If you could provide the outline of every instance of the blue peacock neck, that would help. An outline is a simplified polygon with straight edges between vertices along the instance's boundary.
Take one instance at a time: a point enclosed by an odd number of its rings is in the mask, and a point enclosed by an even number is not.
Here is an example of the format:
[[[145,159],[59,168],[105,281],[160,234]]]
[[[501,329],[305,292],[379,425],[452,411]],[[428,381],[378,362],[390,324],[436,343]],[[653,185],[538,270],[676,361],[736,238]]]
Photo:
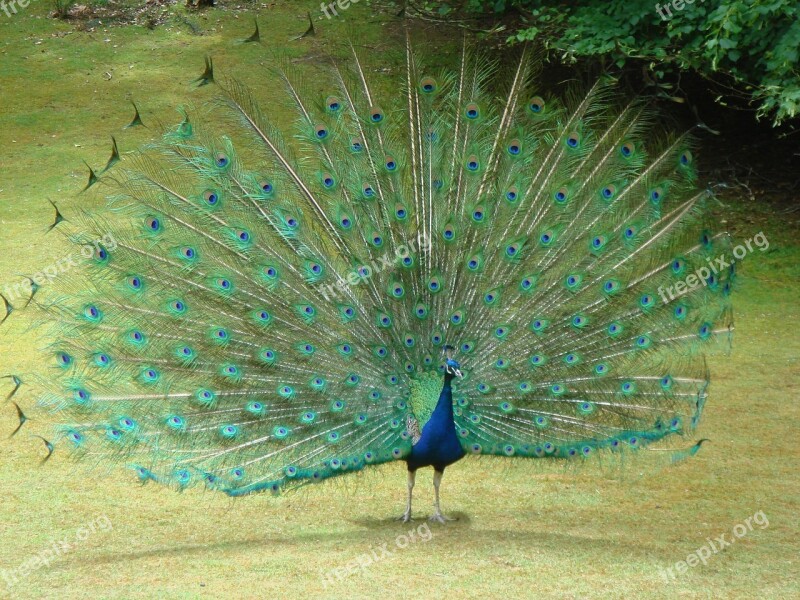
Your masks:
[[[444,376],[444,387],[449,388],[451,385],[452,380],[456,377],[455,376],[454,374],[447,371],[445,371]]]
[[[451,383],[455,376],[449,372],[445,372],[443,388],[441,392],[434,412],[437,413],[444,414],[449,423],[454,423],[454,416],[452,402],[452,392]]]

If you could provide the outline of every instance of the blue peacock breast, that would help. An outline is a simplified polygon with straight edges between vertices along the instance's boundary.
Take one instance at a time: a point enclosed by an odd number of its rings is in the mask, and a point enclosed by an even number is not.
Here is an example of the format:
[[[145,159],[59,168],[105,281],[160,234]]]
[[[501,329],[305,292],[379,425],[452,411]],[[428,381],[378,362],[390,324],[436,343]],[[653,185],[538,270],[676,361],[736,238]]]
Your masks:
[[[452,391],[449,381],[443,381],[435,406],[426,422],[419,427],[418,437],[411,431],[413,442],[412,451],[407,460],[410,468],[414,469],[426,466],[444,467],[455,462],[464,456],[464,451],[459,441],[453,417],[452,396]],[[414,389],[412,385],[412,398]]]

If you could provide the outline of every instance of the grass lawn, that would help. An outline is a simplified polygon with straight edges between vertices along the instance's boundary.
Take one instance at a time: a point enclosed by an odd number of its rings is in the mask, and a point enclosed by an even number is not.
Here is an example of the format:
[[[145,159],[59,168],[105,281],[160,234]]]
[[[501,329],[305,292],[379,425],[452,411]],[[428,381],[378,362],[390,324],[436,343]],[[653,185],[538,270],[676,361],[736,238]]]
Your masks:
[[[800,419],[800,254],[797,213],[781,213],[771,205],[724,195],[718,214],[736,238],[747,239],[762,230],[771,244],[765,253],[757,250],[742,261],[734,299],[736,330],[732,352],[708,357],[713,380],[699,435],[711,440],[695,458],[656,473],[641,473],[632,464],[622,479],[519,460],[467,459],[448,469],[443,486],[443,509],[460,517],[454,524],[426,527],[433,495],[430,471],[419,474],[416,491],[416,521],[407,525],[392,520],[405,506],[405,466],[401,463],[280,498],[260,495],[234,501],[222,495],[192,491],[181,494],[155,486],[136,487],[130,472],[87,471],[57,455],[41,467],[42,441],[24,434],[0,443],[0,597],[194,598],[198,597],[355,598],[392,597],[611,598],[800,598],[800,500],[798,430]],[[275,91],[264,66],[279,55],[310,76],[327,54],[342,52],[341,41],[349,37],[391,67],[399,64],[397,21],[362,2],[331,21],[317,19],[317,36],[287,41],[307,27],[306,9],[320,18],[319,3],[283,0],[259,6],[262,44],[235,43],[253,33],[252,12],[215,9],[187,16],[202,35],[174,18],[152,30],[137,25],[76,30],[76,23],[48,19],[49,4],[36,1],[9,18],[0,11],[0,291],[21,281],[19,275],[38,271],[72,252],[65,240],[47,230],[53,211],[47,200],[57,201],[66,216],[99,206],[98,197],[77,194],[86,182],[85,162],[100,168],[107,158],[113,133],[125,152],[147,141],[155,129],[121,130],[134,114],[128,99],[135,99],[146,123],[177,121],[176,105],[189,102],[200,104],[213,95],[213,86],[191,89],[189,81],[201,73],[204,55],[211,54],[218,71],[232,72],[266,96]],[[0,374],[41,371],[38,339],[24,310],[1,325]],[[682,574],[674,566],[722,535],[730,542],[750,518],[751,526],[742,537]],[[12,432],[18,423],[13,405],[0,401],[0,432]],[[45,564],[30,562],[60,540],[69,544]],[[16,398],[26,407],[36,399],[21,392]],[[0,400],[14,386],[0,379]],[[438,48],[441,38],[432,31],[427,42]],[[451,53],[452,43],[443,42],[441,55]]]

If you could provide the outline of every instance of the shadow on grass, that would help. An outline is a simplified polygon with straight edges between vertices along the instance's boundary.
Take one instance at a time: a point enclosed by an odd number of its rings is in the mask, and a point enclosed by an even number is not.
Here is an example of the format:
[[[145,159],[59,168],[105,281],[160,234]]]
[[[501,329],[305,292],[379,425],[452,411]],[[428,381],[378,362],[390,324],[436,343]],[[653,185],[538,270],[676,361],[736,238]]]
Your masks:
[[[386,541],[388,535],[398,535],[429,521],[425,515],[408,523],[403,523],[392,518],[382,519],[365,518],[347,521],[366,528],[362,530],[343,532],[339,531],[299,533],[289,536],[233,538],[218,542],[204,543],[176,543],[172,545],[125,552],[107,552],[94,556],[68,557],[51,566],[50,571],[69,570],[78,564],[96,566],[134,562],[150,559],[183,556],[203,556],[207,554],[244,553],[262,552],[266,555],[280,553],[295,548],[299,550],[311,543],[318,545],[347,543],[353,549]],[[613,552],[627,560],[635,557],[647,560],[674,560],[674,551],[667,549],[660,551],[651,544],[643,543],[636,545],[603,537],[590,537],[578,534],[536,530],[474,529],[470,518],[463,513],[452,513],[458,519],[445,525],[434,523],[429,524],[435,537],[445,537],[448,544],[456,544],[460,547],[473,548],[485,545],[489,539],[493,545],[512,545],[539,549],[562,556],[599,552],[604,553]],[[373,537],[372,532],[381,534]]]
[[[379,519],[368,517],[357,519],[349,519],[348,522],[365,528],[369,530],[379,530],[394,531],[400,529],[421,525],[428,522],[429,515],[420,512],[408,523],[403,523],[396,517],[390,517]],[[444,513],[455,520],[444,525],[437,523],[430,523],[430,527],[462,529],[471,527],[471,519],[465,512]]]

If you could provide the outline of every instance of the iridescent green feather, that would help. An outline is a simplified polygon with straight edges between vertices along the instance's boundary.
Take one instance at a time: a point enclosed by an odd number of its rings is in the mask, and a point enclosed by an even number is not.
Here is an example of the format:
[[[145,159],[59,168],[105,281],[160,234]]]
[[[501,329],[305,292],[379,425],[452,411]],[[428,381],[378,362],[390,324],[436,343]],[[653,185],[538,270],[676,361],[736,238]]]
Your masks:
[[[453,383],[456,427],[465,450],[474,454],[573,459],[652,447],[685,447],[706,402],[709,377],[703,357],[716,341],[727,342],[732,326],[729,296],[735,269],[711,267],[730,250],[729,238],[705,228],[706,193],[698,191],[690,138],[653,133],[654,116],[639,100],[621,105],[606,80],[581,93],[572,88],[548,95],[533,79],[539,62],[526,48],[504,78],[497,62],[465,52],[454,72],[430,69],[410,47],[401,93],[381,98],[356,52],[348,66],[334,66],[325,94],[311,93],[293,73],[275,72],[297,114],[296,123],[274,123],[244,85],[223,81],[221,102],[206,116],[181,111],[178,124],[139,154],[126,154],[99,177],[109,194],[109,213],[66,219],[56,224],[87,251],[83,266],[39,292],[32,306],[49,325],[48,370],[40,377],[57,444],[92,462],[131,465],[140,481],[156,481],[182,489],[197,483],[236,496],[261,491],[279,492],[408,456],[413,444],[409,416],[424,428],[440,396],[442,348],[453,345],[466,377]]]
[[[413,414],[417,421],[421,430],[429,420],[435,408],[440,395],[443,383],[443,377],[435,372],[426,372],[411,380],[410,385],[410,392],[409,405]]]

